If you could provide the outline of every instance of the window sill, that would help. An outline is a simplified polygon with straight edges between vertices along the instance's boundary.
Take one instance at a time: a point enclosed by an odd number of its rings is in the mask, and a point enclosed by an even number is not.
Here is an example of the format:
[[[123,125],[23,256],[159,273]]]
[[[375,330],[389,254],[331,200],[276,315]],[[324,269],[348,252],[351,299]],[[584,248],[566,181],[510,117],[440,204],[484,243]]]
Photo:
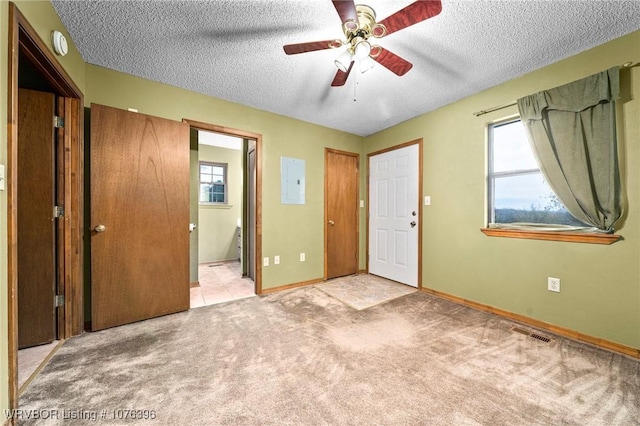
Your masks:
[[[233,205],[227,204],[223,204],[203,203],[199,203],[199,207],[217,209],[229,209],[233,208]]]
[[[621,239],[623,237],[617,234],[604,234],[582,233],[557,232],[541,231],[529,231],[485,228],[481,228],[481,232],[488,236],[493,237],[515,238],[554,241],[599,244],[609,245]]]

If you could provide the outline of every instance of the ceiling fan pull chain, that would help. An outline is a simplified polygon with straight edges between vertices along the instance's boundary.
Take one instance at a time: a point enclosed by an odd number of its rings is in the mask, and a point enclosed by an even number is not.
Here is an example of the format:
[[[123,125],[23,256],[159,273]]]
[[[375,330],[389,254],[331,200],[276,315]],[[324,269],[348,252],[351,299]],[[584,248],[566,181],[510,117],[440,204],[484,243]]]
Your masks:
[[[356,96],[357,98],[357,87],[359,83],[358,80],[358,72],[355,73],[354,86],[354,96],[353,101],[355,102],[357,101]]]

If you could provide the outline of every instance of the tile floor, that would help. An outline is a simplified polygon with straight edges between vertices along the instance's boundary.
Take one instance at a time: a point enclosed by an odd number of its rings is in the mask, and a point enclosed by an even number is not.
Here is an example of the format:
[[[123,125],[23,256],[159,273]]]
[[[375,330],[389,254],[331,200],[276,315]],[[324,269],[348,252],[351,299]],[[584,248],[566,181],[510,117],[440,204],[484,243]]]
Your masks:
[[[18,350],[18,386],[20,389],[23,385],[38,368],[56,348],[61,341],[56,340],[51,343],[34,347]]]
[[[198,272],[200,286],[191,288],[191,297],[190,308],[196,308],[253,296],[255,295],[253,279],[242,277],[241,266],[240,262],[227,262],[223,263],[200,264]]]

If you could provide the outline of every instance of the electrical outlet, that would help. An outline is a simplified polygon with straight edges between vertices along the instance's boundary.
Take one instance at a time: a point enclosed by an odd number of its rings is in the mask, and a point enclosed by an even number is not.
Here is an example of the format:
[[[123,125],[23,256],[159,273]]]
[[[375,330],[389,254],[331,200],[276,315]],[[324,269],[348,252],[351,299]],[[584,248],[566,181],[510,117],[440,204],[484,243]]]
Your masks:
[[[268,267],[269,265],[269,257],[264,257],[263,262],[263,266]]]
[[[274,265],[276,265],[280,264],[280,257],[281,256],[277,255],[275,256],[274,257]]]
[[[305,253],[300,253],[300,261],[303,262],[304,262],[306,258]]]
[[[548,290],[551,291],[556,292],[560,292],[560,278],[548,277]]]

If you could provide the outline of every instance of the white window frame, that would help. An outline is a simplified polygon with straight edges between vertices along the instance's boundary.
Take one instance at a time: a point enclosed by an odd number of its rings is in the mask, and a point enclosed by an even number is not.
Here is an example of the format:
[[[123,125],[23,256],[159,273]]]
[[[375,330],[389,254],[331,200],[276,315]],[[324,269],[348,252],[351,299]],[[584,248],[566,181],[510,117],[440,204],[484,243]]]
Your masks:
[[[496,223],[495,218],[495,184],[497,179],[502,178],[508,178],[531,175],[539,175],[544,178],[539,167],[533,168],[494,172],[494,166],[493,162],[494,158],[494,134],[493,129],[503,126],[521,122],[521,118],[517,116],[511,118],[495,122],[489,124],[487,129],[488,135],[488,162],[487,185],[488,202],[487,205],[488,210],[487,215],[489,224],[504,225],[508,226],[509,223]],[[527,222],[533,226],[548,226],[552,227],[565,226],[547,222]],[[577,223],[568,226],[588,226],[586,225]],[[549,191],[553,194],[553,190],[549,187]]]
[[[532,174],[541,173],[540,168],[515,170],[503,172],[493,172],[494,164],[493,165],[494,153],[494,144],[493,129],[497,127],[510,124],[521,121],[520,116],[511,118],[488,124],[488,167],[487,180],[488,202],[488,223],[495,223],[495,211],[494,207],[495,203],[495,178],[523,176]]]
[[[204,205],[228,205],[228,163],[224,163],[208,161],[199,161],[198,168],[198,196],[199,204]],[[201,190],[203,185],[212,185],[214,182],[203,182],[202,177],[201,166],[203,165],[215,167],[221,167],[223,170],[223,181],[221,184],[224,188],[224,201],[221,202],[217,201],[202,201],[202,194]],[[220,185],[220,182],[215,184]]]

